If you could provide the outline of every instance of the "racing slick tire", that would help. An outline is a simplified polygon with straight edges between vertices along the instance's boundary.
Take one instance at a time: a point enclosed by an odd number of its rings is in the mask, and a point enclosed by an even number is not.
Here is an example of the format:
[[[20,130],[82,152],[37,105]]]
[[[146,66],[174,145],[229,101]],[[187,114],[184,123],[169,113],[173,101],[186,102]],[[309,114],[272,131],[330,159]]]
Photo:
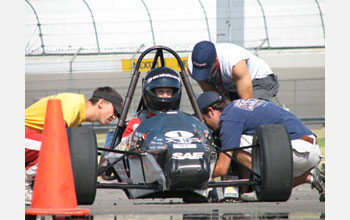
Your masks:
[[[69,144],[72,165],[72,169],[74,178],[77,201],[78,205],[90,205],[94,202],[96,194],[97,174],[97,148],[96,135],[93,129],[85,127],[72,127],[67,129],[67,133]]]
[[[253,145],[261,145],[257,147],[253,147],[252,152],[252,170],[260,176],[260,184],[254,186],[257,197],[259,201],[287,201],[290,197],[293,185],[293,166],[292,149],[290,139],[286,129],[282,124],[271,124],[259,126],[255,131],[253,141]]]

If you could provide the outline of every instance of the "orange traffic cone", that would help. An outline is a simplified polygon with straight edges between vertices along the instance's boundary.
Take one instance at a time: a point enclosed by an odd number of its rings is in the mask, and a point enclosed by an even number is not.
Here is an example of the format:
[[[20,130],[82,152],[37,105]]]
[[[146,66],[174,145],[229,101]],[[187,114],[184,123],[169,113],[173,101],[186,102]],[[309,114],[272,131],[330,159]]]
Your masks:
[[[90,213],[90,209],[85,209],[77,208],[77,201],[75,189],[69,148],[65,125],[62,112],[61,100],[52,99],[48,101],[41,148],[38,161],[38,168],[34,186],[31,208],[25,210],[25,215],[78,215],[76,216],[87,215]]]

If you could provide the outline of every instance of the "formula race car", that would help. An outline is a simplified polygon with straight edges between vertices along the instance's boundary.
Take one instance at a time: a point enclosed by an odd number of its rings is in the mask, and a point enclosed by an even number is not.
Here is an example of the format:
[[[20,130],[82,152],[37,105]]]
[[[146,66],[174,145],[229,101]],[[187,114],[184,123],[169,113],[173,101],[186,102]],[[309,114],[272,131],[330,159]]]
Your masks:
[[[168,47],[156,46],[143,51],[136,64],[125,99],[123,109],[114,132],[108,132],[104,148],[97,148],[96,137],[94,129],[86,127],[72,127],[67,130],[78,205],[94,203],[97,188],[103,188],[122,189],[129,199],[154,198],[182,198],[184,202],[206,202],[210,201],[212,189],[217,187],[238,186],[246,185],[255,191],[259,201],[285,201],[289,199],[292,188],[292,155],[289,137],[283,125],[267,125],[259,127],[254,134],[252,145],[243,147],[251,149],[252,161],[252,170],[247,167],[235,158],[227,154],[232,160],[231,164],[248,169],[250,174],[250,179],[242,179],[214,181],[211,178],[218,152],[222,152],[214,139],[213,133],[204,123],[192,88],[183,64],[177,53]],[[144,57],[149,53],[155,54],[151,70],[158,66],[165,66],[164,52],[168,52],[175,57],[181,70],[179,73],[193,109],[193,115],[180,111],[171,111],[158,114],[142,122],[133,133],[129,148],[125,150],[115,148],[120,142],[127,123],[126,119],[140,74],[139,68]],[[98,164],[97,157],[99,153],[108,162],[104,164]],[[143,107],[142,96],[138,109],[139,110]],[[104,175],[105,179],[97,178]]]

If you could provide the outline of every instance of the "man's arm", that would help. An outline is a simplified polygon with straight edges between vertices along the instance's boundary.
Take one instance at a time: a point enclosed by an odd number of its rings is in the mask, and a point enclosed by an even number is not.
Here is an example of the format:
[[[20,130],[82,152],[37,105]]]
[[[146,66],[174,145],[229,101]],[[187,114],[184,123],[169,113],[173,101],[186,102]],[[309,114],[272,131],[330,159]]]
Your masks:
[[[235,80],[238,94],[239,94],[240,98],[244,99],[253,98],[252,80],[246,64],[246,61],[244,60],[240,60],[232,69],[232,78]]]
[[[223,153],[219,153],[219,157],[216,163],[213,173],[212,178],[220,177],[221,176],[225,176],[227,173],[231,162],[231,158],[230,158],[226,155]],[[236,150],[234,151],[229,151],[226,153],[232,156],[232,155],[238,160],[251,169],[252,168],[251,161],[251,155],[243,150]]]
[[[226,175],[228,171],[231,162],[231,158],[226,155],[225,154],[225,153],[219,153],[219,157],[215,165],[215,167],[213,173],[212,178],[214,178]],[[228,151],[227,154],[231,155],[232,157],[232,151]]]

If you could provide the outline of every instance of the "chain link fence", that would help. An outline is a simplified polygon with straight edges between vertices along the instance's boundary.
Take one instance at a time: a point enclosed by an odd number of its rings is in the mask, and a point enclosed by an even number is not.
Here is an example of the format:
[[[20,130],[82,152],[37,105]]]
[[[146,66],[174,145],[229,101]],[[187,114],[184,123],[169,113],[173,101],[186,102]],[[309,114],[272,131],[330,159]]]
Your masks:
[[[325,47],[325,25],[324,21],[325,13],[325,0],[293,0],[287,1],[265,0],[222,0],[218,1],[208,0],[132,0],[126,1],[104,0],[95,1],[91,0],[25,0],[25,56],[38,56],[58,54],[73,54],[81,47],[81,54],[112,54],[133,53],[140,45],[144,44],[146,48],[156,45],[166,45],[177,51],[190,51],[195,43],[201,40],[210,40],[214,42],[231,42],[250,49],[255,49],[321,47]]]

